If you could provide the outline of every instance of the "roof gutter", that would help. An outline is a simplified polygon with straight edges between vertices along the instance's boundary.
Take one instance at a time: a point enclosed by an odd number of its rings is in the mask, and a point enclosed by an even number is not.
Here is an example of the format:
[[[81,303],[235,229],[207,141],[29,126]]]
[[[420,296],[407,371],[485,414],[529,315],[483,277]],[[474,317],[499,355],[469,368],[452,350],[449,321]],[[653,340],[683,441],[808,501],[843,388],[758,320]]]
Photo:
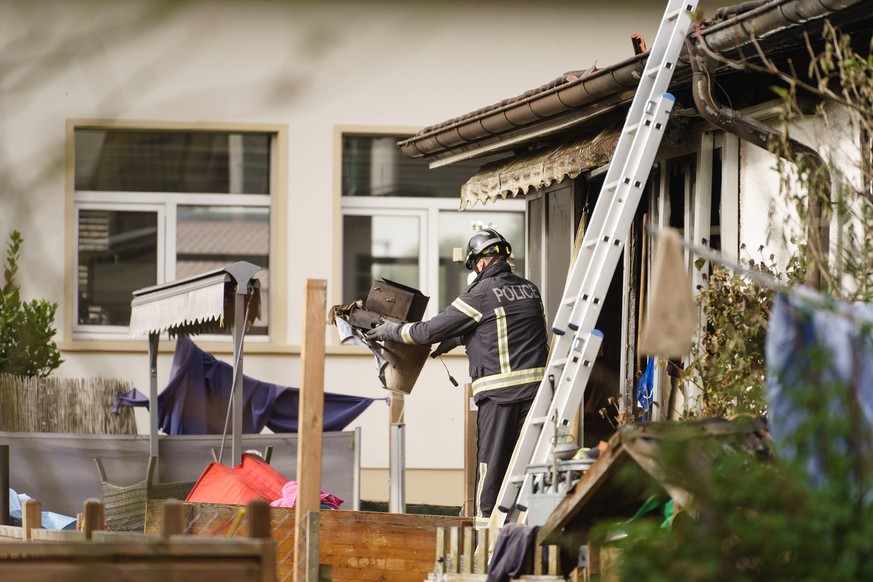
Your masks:
[[[426,128],[413,137],[398,143],[406,157],[430,159],[435,166],[476,157],[507,147],[507,141],[516,143],[535,135],[539,137],[575,126],[631,101],[644,69],[648,52],[578,77],[566,75],[550,85],[459,118]],[[867,0],[775,0],[699,31],[710,49],[720,53],[734,50],[755,40],[761,40],[784,29],[827,16]],[[673,82],[683,77],[687,80],[687,63],[679,62]]]

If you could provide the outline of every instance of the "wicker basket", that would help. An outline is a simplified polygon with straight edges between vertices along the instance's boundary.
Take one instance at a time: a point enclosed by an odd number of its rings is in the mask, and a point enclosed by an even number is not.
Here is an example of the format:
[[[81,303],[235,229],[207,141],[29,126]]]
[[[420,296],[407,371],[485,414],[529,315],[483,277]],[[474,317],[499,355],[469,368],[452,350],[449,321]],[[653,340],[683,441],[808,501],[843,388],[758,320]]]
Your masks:
[[[99,458],[94,459],[99,472],[104,499],[104,519],[108,528],[113,531],[130,531],[143,532],[145,527],[145,519],[147,504],[150,500],[176,499],[184,500],[195,484],[195,481],[185,482],[153,483],[153,475],[156,464],[156,457],[150,457],[145,480],[128,486],[119,486],[107,481],[105,471]]]

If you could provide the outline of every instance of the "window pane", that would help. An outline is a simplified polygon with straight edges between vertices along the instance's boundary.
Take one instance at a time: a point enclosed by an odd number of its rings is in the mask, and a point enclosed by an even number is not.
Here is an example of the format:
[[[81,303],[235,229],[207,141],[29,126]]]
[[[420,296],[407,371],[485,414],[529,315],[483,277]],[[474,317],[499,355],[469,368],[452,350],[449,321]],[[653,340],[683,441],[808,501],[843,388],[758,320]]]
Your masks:
[[[251,332],[266,333],[269,311],[269,208],[198,206],[178,206],[177,217],[176,263],[176,279],[181,279],[216,269],[241,261],[252,263],[263,268],[255,276],[261,283],[261,317]]]
[[[76,129],[74,135],[75,159],[75,186],[77,190],[201,193],[268,194],[270,181],[270,135],[245,133]]]
[[[397,142],[408,137],[399,135],[388,136],[344,135],[342,139],[342,196],[361,196],[445,198],[459,198],[459,188],[483,165],[483,160],[460,162],[444,167],[430,169],[428,163],[422,160],[407,158],[397,146]]]
[[[360,216],[348,215],[343,217],[343,302],[348,303],[360,299],[366,299],[373,281],[378,278],[388,279],[415,288],[420,288],[419,257],[420,226],[418,216]]]
[[[440,301],[439,310],[443,309],[459,295],[467,285],[467,277],[470,272],[463,264],[453,263],[453,248],[460,248],[466,250],[466,244],[476,228],[492,227],[504,236],[513,248],[511,261],[515,272],[524,275],[525,240],[524,233],[524,214],[520,212],[472,212],[442,211],[439,215],[439,253]]]
[[[130,318],[132,291],[157,284],[157,212],[90,210],[79,210],[78,221],[79,234],[78,247],[78,324],[128,326]]]

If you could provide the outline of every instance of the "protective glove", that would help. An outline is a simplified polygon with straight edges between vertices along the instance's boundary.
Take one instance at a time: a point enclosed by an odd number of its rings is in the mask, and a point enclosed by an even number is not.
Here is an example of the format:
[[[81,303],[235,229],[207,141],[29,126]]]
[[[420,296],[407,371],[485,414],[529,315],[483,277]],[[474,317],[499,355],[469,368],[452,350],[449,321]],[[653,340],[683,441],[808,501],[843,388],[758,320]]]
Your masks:
[[[390,340],[394,340],[400,327],[400,324],[389,321],[384,321],[383,323],[365,333],[368,339],[381,341]]]
[[[431,352],[430,357],[435,358],[440,356],[461,345],[462,345],[460,337],[454,337],[439,343],[432,353]]]

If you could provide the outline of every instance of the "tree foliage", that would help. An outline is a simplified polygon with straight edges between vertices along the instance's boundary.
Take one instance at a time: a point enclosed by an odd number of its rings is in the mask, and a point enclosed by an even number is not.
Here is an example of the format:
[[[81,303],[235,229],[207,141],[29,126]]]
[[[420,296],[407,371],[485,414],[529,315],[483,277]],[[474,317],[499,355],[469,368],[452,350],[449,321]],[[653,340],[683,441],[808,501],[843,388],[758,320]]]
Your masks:
[[[753,280],[747,274],[719,265],[712,265],[710,274],[704,276],[706,284],[700,291],[697,302],[706,328],[692,346],[688,362],[681,380],[697,385],[701,394],[700,417],[729,417],[739,414],[766,415],[766,403],[764,388],[766,373],[764,347],[774,290]],[[787,267],[781,270],[777,267],[773,255],[764,256],[764,247],[758,247],[759,259],[747,256],[743,263],[747,269],[757,271],[786,286],[795,285],[803,280],[804,270],[797,260],[790,261]],[[740,252],[748,252],[744,244]]]
[[[56,333],[53,323],[58,305],[43,299],[22,302],[20,287],[16,280],[20,250],[23,239],[18,231],[13,231],[10,236],[4,268],[4,278],[0,303],[0,373],[33,377],[46,377],[63,362],[53,338]]]

